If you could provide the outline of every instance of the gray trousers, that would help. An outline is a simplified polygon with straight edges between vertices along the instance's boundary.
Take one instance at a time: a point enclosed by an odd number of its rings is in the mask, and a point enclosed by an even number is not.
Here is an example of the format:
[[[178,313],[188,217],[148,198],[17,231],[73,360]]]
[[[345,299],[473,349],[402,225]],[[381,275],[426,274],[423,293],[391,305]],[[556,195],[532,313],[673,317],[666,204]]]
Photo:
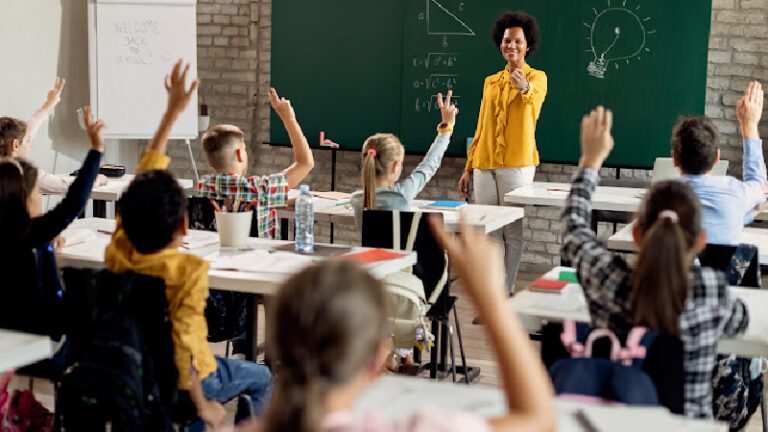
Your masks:
[[[504,195],[518,188],[532,184],[535,174],[535,166],[519,168],[503,168],[492,170],[482,170],[474,169],[473,174],[473,184],[475,203],[486,205],[504,205]],[[516,280],[523,249],[523,223],[521,219],[490,234],[492,238],[504,245],[505,253],[506,276],[507,286],[510,294],[514,292]]]

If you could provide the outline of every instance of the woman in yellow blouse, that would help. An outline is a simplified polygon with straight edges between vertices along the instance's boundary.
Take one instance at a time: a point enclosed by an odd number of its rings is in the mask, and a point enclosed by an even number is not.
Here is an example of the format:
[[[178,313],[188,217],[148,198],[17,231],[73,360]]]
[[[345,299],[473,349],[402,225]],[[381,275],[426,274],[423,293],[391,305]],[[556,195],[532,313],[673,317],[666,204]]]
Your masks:
[[[496,21],[492,37],[507,64],[503,70],[485,79],[479,117],[475,135],[468,152],[465,170],[459,182],[459,190],[465,198],[469,198],[470,175],[473,181],[476,204],[503,205],[505,193],[532,183],[539,160],[535,137],[536,124],[547,92],[547,78],[545,72],[531,68],[526,62],[526,58],[533,53],[539,44],[540,34],[538,25],[534,17],[523,13],[507,13]],[[507,276],[507,284],[510,294],[514,292],[515,282],[522,253],[523,228],[521,220],[494,233],[498,240],[504,242]]]

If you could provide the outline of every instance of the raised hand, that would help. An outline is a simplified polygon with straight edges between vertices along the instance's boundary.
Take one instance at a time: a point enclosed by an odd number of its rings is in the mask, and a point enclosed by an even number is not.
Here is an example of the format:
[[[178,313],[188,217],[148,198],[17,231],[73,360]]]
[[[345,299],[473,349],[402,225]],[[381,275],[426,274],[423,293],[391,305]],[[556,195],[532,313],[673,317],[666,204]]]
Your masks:
[[[614,142],[611,132],[613,120],[613,115],[611,111],[599,106],[582,119],[581,128],[581,140],[582,154],[579,167],[588,168],[599,169],[612,150]]]
[[[756,81],[753,81],[748,84],[743,97],[737,102],[737,114],[742,134],[745,139],[760,139],[759,134],[758,125],[761,119],[762,115],[764,100],[764,92],[760,83]]]
[[[290,101],[283,97],[279,97],[279,96],[274,88],[271,88],[269,93],[271,106],[279,116],[284,122],[295,119],[295,113]]]
[[[168,93],[168,104],[167,113],[176,116],[181,114],[186,108],[197,89],[200,83],[199,79],[194,80],[187,90],[186,83],[189,73],[190,65],[185,63],[180,59],[175,64],[172,71],[165,79],[165,87]]]
[[[88,135],[90,139],[92,149],[103,153],[104,149],[104,141],[101,133],[105,125],[104,121],[100,119],[94,122],[92,115],[92,111],[90,105],[83,108],[84,117],[84,121]]]
[[[524,72],[519,68],[512,70],[509,75],[510,79],[517,89],[521,92],[528,88],[529,84],[528,80]]]
[[[449,123],[447,124],[454,125],[456,122],[456,117],[458,113],[458,109],[451,101],[453,93],[452,90],[449,90],[444,101],[442,93],[438,93],[437,98],[437,105],[441,112],[442,122]]]
[[[42,107],[42,109],[49,111],[55,107],[59,103],[61,99],[61,94],[65,85],[66,81],[64,78],[57,77],[55,81],[54,88],[47,93],[47,97],[45,102]]]

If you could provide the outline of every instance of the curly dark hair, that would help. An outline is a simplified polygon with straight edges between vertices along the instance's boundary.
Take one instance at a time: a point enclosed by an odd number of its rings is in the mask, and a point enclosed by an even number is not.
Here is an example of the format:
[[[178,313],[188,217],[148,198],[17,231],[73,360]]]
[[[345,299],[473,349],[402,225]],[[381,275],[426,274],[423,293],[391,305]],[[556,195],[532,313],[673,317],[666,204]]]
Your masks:
[[[534,16],[521,12],[507,12],[496,20],[492,34],[494,42],[497,48],[501,45],[505,30],[509,28],[518,27],[522,28],[528,45],[528,51],[527,56],[533,55],[540,42],[540,28]]]
[[[159,170],[151,170],[138,175],[130,184],[118,203],[118,209],[126,235],[137,251],[143,254],[155,253],[165,248],[172,243],[175,234],[184,220],[187,208],[185,195],[174,176],[167,171]]]
[[[671,142],[673,151],[678,160],[681,169],[685,174],[694,175],[704,174],[712,169],[717,159],[719,138],[718,129],[710,119],[704,116],[693,116],[681,118],[674,127]]]

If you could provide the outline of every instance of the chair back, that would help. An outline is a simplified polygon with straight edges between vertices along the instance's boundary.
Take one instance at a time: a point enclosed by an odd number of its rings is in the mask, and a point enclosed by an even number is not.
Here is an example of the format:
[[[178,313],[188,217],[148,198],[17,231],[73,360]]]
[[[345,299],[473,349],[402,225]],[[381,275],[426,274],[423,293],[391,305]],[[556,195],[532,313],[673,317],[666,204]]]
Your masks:
[[[710,267],[725,273],[729,284],[733,286],[750,287],[761,288],[761,276],[758,250],[756,246],[748,244],[740,244],[735,246],[725,245],[708,244],[702,253],[699,254],[699,261],[702,267]]]
[[[435,238],[429,225],[428,219],[424,213],[382,210],[364,210],[363,215],[362,246],[369,247],[406,250],[409,242],[409,236],[413,237],[411,250],[417,253],[417,262],[413,267],[413,274],[423,281],[426,300],[435,299],[429,303],[435,304],[441,300],[447,292],[443,289],[447,281],[447,271],[448,261],[444,251]],[[438,217],[442,224],[442,214],[436,212],[434,217]],[[419,218],[414,227],[414,218]],[[412,233],[412,228],[416,230],[415,237]]]
[[[652,182],[655,183],[660,181],[676,179],[676,178],[680,177],[680,173],[677,167],[674,166],[674,160],[670,157],[660,157],[655,159],[652,175]],[[719,176],[725,176],[730,162],[726,160],[720,160],[713,168],[712,175]]]
[[[210,231],[217,231],[215,220],[215,211],[210,199],[196,196],[188,197],[188,216],[190,229]],[[259,237],[257,215],[254,210],[250,234],[251,237]],[[219,201],[218,204],[223,206],[223,202]]]

